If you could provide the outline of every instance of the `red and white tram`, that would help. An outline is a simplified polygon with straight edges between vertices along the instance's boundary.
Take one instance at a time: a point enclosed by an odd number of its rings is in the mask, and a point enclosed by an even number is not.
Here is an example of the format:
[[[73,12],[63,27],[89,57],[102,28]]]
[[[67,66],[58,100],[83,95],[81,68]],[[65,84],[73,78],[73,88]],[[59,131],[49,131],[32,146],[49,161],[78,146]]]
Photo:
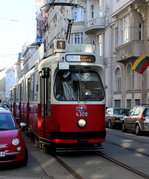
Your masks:
[[[66,45],[64,40],[55,41],[55,53],[45,58],[23,77],[11,90],[12,98],[12,110],[17,119],[26,123],[28,129],[35,137],[39,144],[49,144],[54,149],[64,147],[75,147],[76,149],[87,148],[98,148],[103,141],[104,143],[106,134],[105,127],[105,93],[102,81],[103,79],[103,64],[100,60],[96,58],[91,45]]]

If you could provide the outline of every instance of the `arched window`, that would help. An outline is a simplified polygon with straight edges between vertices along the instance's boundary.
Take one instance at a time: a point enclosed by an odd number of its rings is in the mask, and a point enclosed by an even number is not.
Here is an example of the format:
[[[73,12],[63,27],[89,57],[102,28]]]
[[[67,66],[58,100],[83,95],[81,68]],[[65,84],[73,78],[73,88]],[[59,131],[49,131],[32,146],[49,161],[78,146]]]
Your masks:
[[[119,67],[117,67],[115,71],[115,90],[116,92],[120,92],[122,89],[122,78],[121,71]]]
[[[130,64],[128,64],[126,68],[126,90],[132,90],[133,88],[133,83],[132,70],[132,65]]]

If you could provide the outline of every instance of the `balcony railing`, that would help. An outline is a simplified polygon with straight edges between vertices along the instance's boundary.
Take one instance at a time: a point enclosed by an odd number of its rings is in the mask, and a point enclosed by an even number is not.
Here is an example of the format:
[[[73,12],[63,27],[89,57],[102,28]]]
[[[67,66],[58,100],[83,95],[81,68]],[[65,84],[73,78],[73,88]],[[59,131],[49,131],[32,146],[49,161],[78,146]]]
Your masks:
[[[104,17],[97,17],[99,18],[94,18],[86,22],[85,27],[85,33],[91,33],[91,32],[99,30],[105,28],[105,21]]]

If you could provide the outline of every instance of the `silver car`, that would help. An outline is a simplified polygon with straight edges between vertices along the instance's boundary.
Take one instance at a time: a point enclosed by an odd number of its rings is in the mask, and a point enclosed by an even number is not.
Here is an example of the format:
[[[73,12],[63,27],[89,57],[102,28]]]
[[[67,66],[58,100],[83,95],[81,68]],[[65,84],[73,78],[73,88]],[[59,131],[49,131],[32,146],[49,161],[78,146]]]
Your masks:
[[[125,116],[128,114],[129,110],[130,109],[122,108],[107,108],[106,111],[105,121],[106,127],[111,128],[117,128],[115,127],[121,128],[122,122],[122,120],[124,117]]]
[[[124,132],[128,131],[126,130],[132,131],[136,133],[136,135],[140,135],[143,131],[145,132],[149,132],[149,105],[138,105],[140,106],[135,106],[131,111],[129,115],[124,117],[123,119],[122,126],[122,131]]]

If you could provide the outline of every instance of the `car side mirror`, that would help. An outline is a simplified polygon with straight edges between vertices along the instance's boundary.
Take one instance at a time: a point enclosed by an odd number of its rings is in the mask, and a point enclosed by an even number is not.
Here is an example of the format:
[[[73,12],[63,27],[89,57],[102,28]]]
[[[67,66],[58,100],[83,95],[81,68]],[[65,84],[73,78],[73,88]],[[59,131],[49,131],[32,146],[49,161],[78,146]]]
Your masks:
[[[21,124],[19,124],[22,130],[25,126],[26,128],[26,123],[22,122],[19,123]]]

